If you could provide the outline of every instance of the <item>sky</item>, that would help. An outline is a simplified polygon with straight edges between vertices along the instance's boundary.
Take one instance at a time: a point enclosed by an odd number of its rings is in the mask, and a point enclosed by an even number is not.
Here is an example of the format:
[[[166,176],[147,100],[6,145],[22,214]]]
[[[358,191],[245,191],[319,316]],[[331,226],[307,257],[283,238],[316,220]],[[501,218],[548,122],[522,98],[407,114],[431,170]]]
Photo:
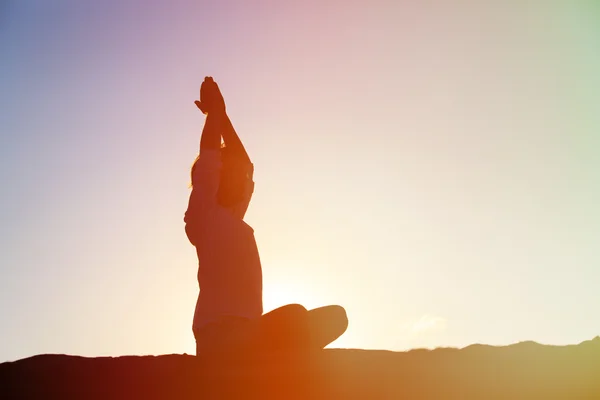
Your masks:
[[[204,117],[194,106],[203,77],[212,75],[222,88],[229,114],[254,163],[256,190],[245,220],[255,229],[263,267],[265,312],[291,302],[311,308],[329,304],[344,305],[349,317],[348,331],[330,347],[400,350],[421,347],[463,347],[473,343],[503,345],[528,340],[551,344],[574,344],[600,335],[600,210],[600,74],[600,8],[592,1],[316,1],[147,1],[5,0],[0,3],[0,344],[0,362],[45,353],[108,356],[135,354],[195,353],[191,324],[198,291],[196,254],[184,233],[183,217],[189,196],[189,169],[197,153]]]

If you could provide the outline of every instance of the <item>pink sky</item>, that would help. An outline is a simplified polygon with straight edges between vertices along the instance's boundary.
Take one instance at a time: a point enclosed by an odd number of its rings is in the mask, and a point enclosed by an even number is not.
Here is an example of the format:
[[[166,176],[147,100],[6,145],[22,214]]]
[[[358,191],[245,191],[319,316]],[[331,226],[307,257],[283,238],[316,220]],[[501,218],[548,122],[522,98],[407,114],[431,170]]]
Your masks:
[[[2,318],[0,361],[44,353],[95,355],[193,353],[192,316],[197,293],[195,252],[184,235],[182,219],[189,193],[189,168],[196,154],[203,118],[193,105],[204,75],[214,75],[224,92],[230,114],[256,166],[256,192],[246,219],[255,229],[263,263],[266,310],[294,301],[313,307],[337,302],[347,308],[350,328],[333,346],[399,350],[421,346],[462,346],[472,343],[508,344],[524,339],[557,344],[578,342],[600,334],[600,320],[596,319],[600,233],[598,139],[600,123],[596,9],[555,2],[541,6],[483,2],[474,7],[451,1],[429,6],[403,2],[199,2],[141,2],[13,1],[1,8],[0,48],[4,54],[0,79],[0,183],[6,188],[0,201],[0,314]]]

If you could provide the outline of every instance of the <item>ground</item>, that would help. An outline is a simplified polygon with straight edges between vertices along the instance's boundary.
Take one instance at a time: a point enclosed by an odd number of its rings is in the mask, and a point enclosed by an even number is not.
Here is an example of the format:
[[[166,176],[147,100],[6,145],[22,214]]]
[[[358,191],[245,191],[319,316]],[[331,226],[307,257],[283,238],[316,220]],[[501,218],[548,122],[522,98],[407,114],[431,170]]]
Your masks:
[[[527,342],[501,347],[475,345],[462,349],[415,350],[407,352],[396,352],[352,349],[331,349],[311,354],[289,355],[264,355],[258,358],[243,358],[238,355],[231,358],[203,359],[188,355],[134,356],[89,358],[65,355],[40,355],[0,365],[0,398],[87,399],[225,399],[229,398],[256,399],[463,399],[600,399],[600,336],[577,345],[565,346],[550,346]]]

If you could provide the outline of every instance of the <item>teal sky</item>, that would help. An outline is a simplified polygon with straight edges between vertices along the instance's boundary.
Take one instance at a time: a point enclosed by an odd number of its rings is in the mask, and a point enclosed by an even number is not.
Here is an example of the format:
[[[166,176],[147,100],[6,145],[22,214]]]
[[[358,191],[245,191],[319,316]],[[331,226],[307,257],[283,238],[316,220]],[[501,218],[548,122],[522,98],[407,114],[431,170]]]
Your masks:
[[[347,307],[350,329],[332,346],[400,350],[416,347],[465,346],[472,343],[505,344],[526,340],[557,344],[576,343],[600,335],[600,210],[600,8],[591,1],[553,2],[439,2],[420,5],[407,1],[112,1],[1,1],[0,6],[0,319],[0,362],[43,353],[94,355],[193,353],[192,319],[197,292],[195,251],[184,236],[183,217],[189,193],[189,168],[197,152],[203,118],[193,104],[204,75],[213,75],[224,91],[229,113],[255,164],[256,191],[246,219],[255,229],[263,264],[265,310],[296,301],[311,307],[334,303]]]

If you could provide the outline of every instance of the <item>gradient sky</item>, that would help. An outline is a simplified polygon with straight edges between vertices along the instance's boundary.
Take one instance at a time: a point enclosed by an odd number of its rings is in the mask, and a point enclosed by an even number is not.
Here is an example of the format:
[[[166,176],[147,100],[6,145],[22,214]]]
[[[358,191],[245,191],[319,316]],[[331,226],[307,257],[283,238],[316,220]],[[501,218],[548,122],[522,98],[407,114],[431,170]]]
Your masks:
[[[402,350],[415,347],[464,346],[473,343],[506,344],[527,340],[556,344],[577,343],[600,334],[600,156],[600,9],[591,1],[496,2],[330,1],[39,1],[1,1],[0,7],[0,362],[43,353],[64,353],[90,356],[195,352],[191,326],[197,293],[196,254],[185,235],[182,220],[189,193],[189,168],[197,152],[203,117],[193,104],[204,75],[214,75],[225,96],[231,117],[255,164],[256,191],[246,219],[255,229],[263,264],[265,311],[293,301],[312,307],[334,303],[347,307],[350,329],[332,346]]]

